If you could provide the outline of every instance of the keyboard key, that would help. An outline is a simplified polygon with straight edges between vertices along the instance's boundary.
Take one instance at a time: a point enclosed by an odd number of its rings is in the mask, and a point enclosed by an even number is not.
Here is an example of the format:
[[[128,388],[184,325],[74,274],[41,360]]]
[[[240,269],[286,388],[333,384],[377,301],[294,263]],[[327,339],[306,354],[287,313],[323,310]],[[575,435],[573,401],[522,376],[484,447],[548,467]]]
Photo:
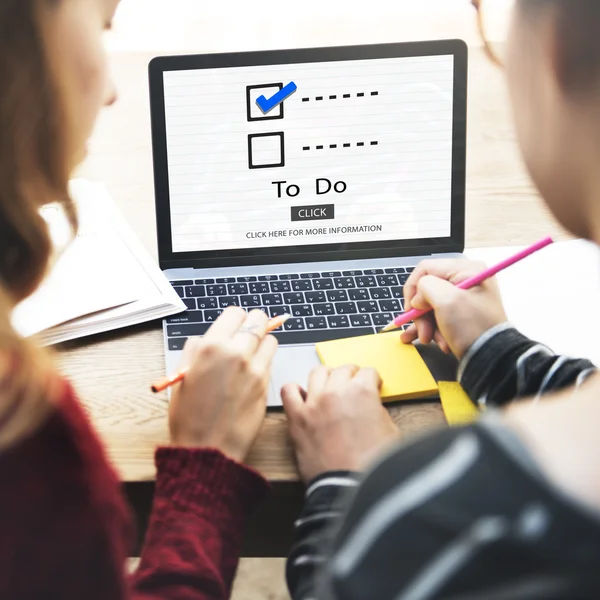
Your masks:
[[[300,292],[294,292],[292,293],[285,293],[283,296],[285,304],[305,304],[304,294]]]
[[[327,324],[326,317],[314,317],[306,319],[306,325],[308,329],[327,329]]]
[[[382,269],[370,269],[368,270],[364,270],[364,274],[367,275],[380,275],[384,273]]]
[[[179,287],[174,287],[174,289],[179,296],[181,298],[183,298],[185,296],[184,289],[185,288]]]
[[[356,303],[352,302],[346,302],[344,303],[336,303],[335,306],[336,312],[338,315],[353,314],[358,313]]]
[[[325,290],[332,289],[334,288],[334,284],[332,279],[323,278],[321,279],[315,280],[313,281],[313,285],[315,290]]]
[[[374,313],[379,312],[379,308],[376,301],[369,301],[365,302],[358,302],[357,305],[359,313]]]
[[[322,276],[318,273],[302,273],[304,274],[300,274],[300,278],[303,279],[312,279],[319,278]]]
[[[206,295],[209,296],[224,296],[226,293],[226,286],[224,285],[210,285],[206,287]]]
[[[398,313],[402,311],[402,305],[400,301],[396,299],[392,299],[388,300],[381,300],[379,303],[381,311],[387,312]]]
[[[313,310],[311,305],[305,305],[295,305],[291,307],[292,315],[295,317],[307,317],[313,315]]]
[[[188,323],[200,323],[205,322],[204,319],[203,312],[197,310],[195,311],[187,311],[166,319],[167,324]]]
[[[241,283],[245,283],[256,282],[257,278],[254,276],[239,276],[241,277],[237,277],[237,282]]]
[[[179,337],[200,336],[205,334],[209,327],[208,323],[197,323],[195,324],[191,324],[177,325],[167,326],[167,337]]]
[[[360,277],[356,277],[356,286],[359,288],[372,287],[376,287],[377,283],[375,277],[371,276],[364,276]]]
[[[385,288],[372,288],[370,290],[371,298],[375,300],[387,299],[391,298],[391,293],[389,289]]]
[[[348,301],[348,291],[341,289],[343,290],[335,290],[327,292],[327,300],[330,302],[341,302]]]
[[[394,316],[390,313],[380,313],[376,314],[372,314],[371,316],[373,320],[375,326],[384,326],[389,324],[393,320]]]
[[[248,289],[248,285],[245,283],[238,283],[234,284],[227,285],[228,293],[230,295],[244,295],[249,293]]]
[[[290,292],[291,290],[291,284],[287,281],[276,281],[270,283],[270,290],[275,293]]]
[[[304,319],[300,318],[290,318],[284,325],[285,331],[293,331],[304,330],[305,326]]]
[[[369,300],[370,298],[369,291],[366,289],[352,289],[348,291],[349,299],[354,301],[361,300]]]
[[[198,298],[197,303],[198,309],[214,309],[218,308],[218,299],[215,297],[206,297],[202,298]]]
[[[197,307],[195,298],[184,298],[183,301],[188,309],[189,310],[195,310]]]
[[[354,278],[350,277],[342,277],[334,279],[334,284],[336,289],[344,289],[355,288],[356,284]]]
[[[335,312],[334,305],[330,303],[323,304],[314,304],[313,307],[316,316],[327,315],[333,315]]]
[[[234,277],[227,277],[223,278],[217,278],[216,281],[217,284],[227,284],[236,282],[236,278]]]
[[[319,303],[326,302],[326,297],[325,292],[321,291],[314,291],[305,293],[306,301],[309,303]]]
[[[390,274],[388,275],[383,275],[377,276],[377,282],[380,287],[393,286],[398,285],[398,280],[396,275]]]
[[[393,298],[397,298],[402,299],[404,296],[402,287],[393,287],[392,286],[391,291]]]
[[[286,274],[282,275],[279,275],[279,279],[282,280],[297,280],[299,279],[299,275],[297,274]]]
[[[352,327],[357,327],[370,326],[372,325],[370,317],[368,314],[354,314],[350,316],[350,322]]]
[[[331,329],[344,328],[350,327],[350,322],[347,316],[343,315],[338,315],[334,316],[327,317],[328,324]]]
[[[258,294],[269,293],[270,289],[269,288],[269,284],[266,282],[260,282],[256,283],[250,283],[249,288],[250,294]]]
[[[398,276],[398,278],[400,285],[404,285],[408,279],[410,275],[408,274],[402,274]]]
[[[266,275],[264,276],[260,276],[258,277],[258,281],[273,281],[278,280],[278,275]]]
[[[341,276],[341,272],[333,271],[329,271],[331,272],[323,272],[321,273],[321,277],[330,278],[336,277],[340,277]]]
[[[189,286],[185,288],[185,293],[186,297],[202,297],[206,295],[206,286]]]
[[[240,302],[242,307],[246,308],[251,307],[258,307],[262,306],[262,301],[260,295],[245,295],[240,297]]]
[[[412,273],[414,271],[415,267],[407,267],[406,270],[408,273]]]
[[[263,294],[262,297],[262,304],[265,306],[279,306],[283,305],[283,298],[281,294]]]
[[[206,322],[211,323],[217,320],[218,317],[222,314],[223,310],[219,309],[217,310],[206,310],[204,313],[204,317]]]
[[[168,349],[171,351],[176,351],[183,350],[183,349],[188,338],[174,338],[168,340]]]
[[[177,281],[172,281],[171,284],[173,286],[179,286],[181,287],[194,285],[194,281],[190,280],[179,280]]]
[[[402,267],[398,267],[394,268],[386,268],[385,271],[386,274],[397,274],[406,273],[406,269]]]
[[[272,306],[270,307],[269,308],[269,314],[271,318],[272,318],[286,314],[290,314],[290,308],[287,306]]]
[[[341,274],[344,276],[350,276],[354,277],[363,275],[363,271],[361,270],[351,270],[349,271],[345,271]]]
[[[366,335],[372,335],[374,332],[373,326],[367,327],[324,329],[312,329],[308,328],[300,331],[278,331],[274,334],[281,345],[292,344],[312,344],[321,342]],[[342,319],[347,317],[338,317]]]
[[[195,285],[211,285],[215,283],[214,279],[199,279],[194,281]]]
[[[239,306],[240,304],[239,297],[237,296],[221,296],[223,297],[219,297],[219,304],[220,308],[226,308],[230,306]]]
[[[310,280],[299,280],[297,281],[293,281],[292,284],[292,290],[295,291],[309,291],[313,289],[312,284]]]

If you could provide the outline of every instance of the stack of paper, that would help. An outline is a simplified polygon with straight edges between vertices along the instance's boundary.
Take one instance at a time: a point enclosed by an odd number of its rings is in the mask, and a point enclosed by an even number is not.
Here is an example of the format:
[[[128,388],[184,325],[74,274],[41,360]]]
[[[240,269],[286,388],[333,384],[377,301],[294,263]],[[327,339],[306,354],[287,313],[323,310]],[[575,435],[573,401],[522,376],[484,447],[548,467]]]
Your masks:
[[[78,179],[71,184],[71,193],[79,212],[80,228],[77,238],[66,247],[43,284],[34,294],[17,306],[12,315],[13,326],[23,337],[37,335],[43,345],[53,344],[160,318],[184,311],[185,306],[165,277],[130,229],[103,186]],[[42,212],[49,224],[55,246],[59,248],[65,245],[69,232],[62,212],[57,206],[49,206]]]

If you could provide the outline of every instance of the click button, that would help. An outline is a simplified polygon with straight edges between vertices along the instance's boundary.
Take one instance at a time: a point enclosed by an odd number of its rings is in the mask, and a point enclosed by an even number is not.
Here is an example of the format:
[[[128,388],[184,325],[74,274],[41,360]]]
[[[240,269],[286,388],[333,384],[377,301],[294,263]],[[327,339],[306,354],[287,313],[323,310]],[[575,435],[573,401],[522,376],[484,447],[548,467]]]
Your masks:
[[[292,222],[303,221],[330,220],[335,219],[335,211],[334,204],[327,204],[325,205],[321,205],[299,206],[291,208],[291,218]]]

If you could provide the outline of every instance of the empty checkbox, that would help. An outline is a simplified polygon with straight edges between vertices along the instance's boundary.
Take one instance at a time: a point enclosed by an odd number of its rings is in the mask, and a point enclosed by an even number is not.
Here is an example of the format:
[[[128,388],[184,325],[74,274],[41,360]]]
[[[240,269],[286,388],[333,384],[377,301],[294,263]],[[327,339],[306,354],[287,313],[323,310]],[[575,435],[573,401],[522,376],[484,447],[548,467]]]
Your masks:
[[[252,169],[285,167],[285,161],[284,132],[253,134],[248,135],[248,146],[249,168]]]

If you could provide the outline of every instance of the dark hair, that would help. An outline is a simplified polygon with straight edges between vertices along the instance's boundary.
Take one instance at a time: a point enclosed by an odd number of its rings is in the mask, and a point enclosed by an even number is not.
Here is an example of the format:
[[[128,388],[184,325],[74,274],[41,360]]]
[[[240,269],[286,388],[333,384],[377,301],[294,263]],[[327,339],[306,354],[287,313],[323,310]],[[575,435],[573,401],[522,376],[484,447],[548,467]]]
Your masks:
[[[519,5],[525,15],[534,18],[542,11],[552,9],[557,11],[557,33],[560,44],[558,60],[559,75],[563,84],[568,91],[576,93],[581,92],[586,92],[598,86],[600,81],[600,0],[519,0]]]

